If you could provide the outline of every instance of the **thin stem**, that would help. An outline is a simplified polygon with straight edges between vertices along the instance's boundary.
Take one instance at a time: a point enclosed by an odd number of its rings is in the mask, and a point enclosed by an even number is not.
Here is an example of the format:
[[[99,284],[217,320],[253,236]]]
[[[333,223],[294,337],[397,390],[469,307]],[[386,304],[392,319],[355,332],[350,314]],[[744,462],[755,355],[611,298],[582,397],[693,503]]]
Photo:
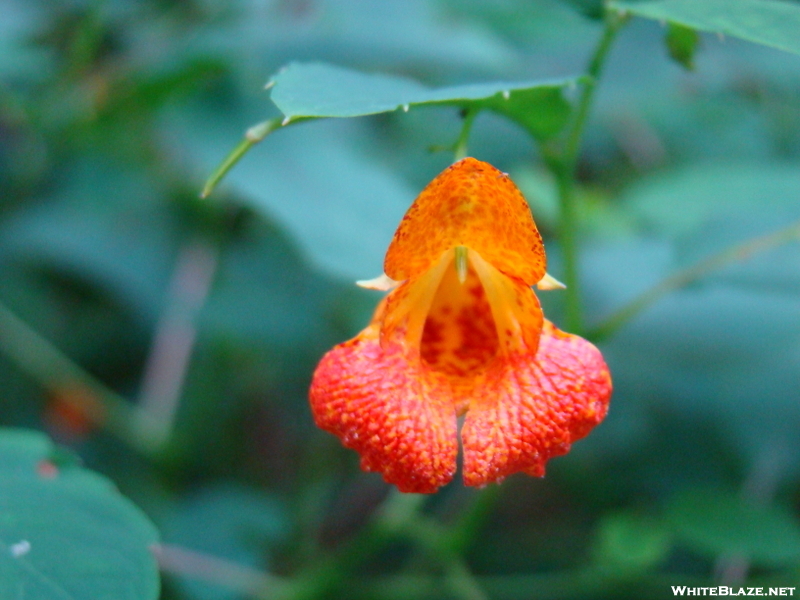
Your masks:
[[[286,121],[279,117],[264,121],[248,129],[244,137],[240,142],[226,157],[216,168],[206,182],[200,195],[202,199],[207,198],[226,175],[251,148],[263,140],[267,135],[280,128],[301,120]]]
[[[471,572],[463,559],[455,558],[448,563],[446,570],[446,574],[448,582],[454,594],[458,597],[464,600],[488,600],[488,597],[478,582],[476,578]]]
[[[0,350],[23,371],[48,389],[57,391],[78,387],[84,394],[63,394],[63,401],[71,403],[73,408],[95,425],[105,429],[147,456],[153,454],[157,448],[155,441],[132,426],[134,422],[134,409],[127,400],[103,384],[37,332],[5,306],[0,303]]]
[[[207,242],[197,240],[188,244],[180,251],[167,294],[166,304],[157,325],[152,346],[144,369],[139,400],[137,404],[136,425],[148,431],[148,437],[155,439],[162,447],[169,439],[173,430],[197,335],[197,319],[211,289],[218,262],[218,249]]]
[[[492,485],[476,492],[471,504],[461,514],[451,530],[449,543],[452,550],[459,554],[463,554],[478,534],[480,530],[500,496],[502,488],[498,485]]]
[[[618,310],[588,334],[590,338],[596,341],[607,337],[616,331],[641,312],[664,296],[733,263],[744,261],[755,255],[796,240],[800,240],[800,220],[787,227],[772,233],[752,239],[742,244],[726,249],[668,277]]]
[[[158,544],[151,549],[157,560],[160,568],[163,572],[187,576],[192,578],[217,584],[250,596],[260,595],[261,598],[281,598],[287,584],[286,579],[221,558],[174,545]],[[271,596],[266,595],[265,590],[271,590]]]
[[[342,586],[354,568],[370,557],[392,540],[400,537],[409,536],[418,518],[418,514],[428,497],[418,494],[404,494],[393,488],[370,523],[364,528],[336,554],[299,573],[296,578],[288,582],[280,597],[287,600],[310,600],[329,597],[331,593]],[[258,596],[264,599],[274,598],[274,590],[266,587]]]
[[[561,214],[559,236],[564,259],[566,294],[566,326],[570,331],[580,332],[582,328],[582,310],[580,296],[578,260],[578,252],[576,239],[577,221],[574,186],[580,147],[587,119],[593,102],[595,90],[606,58],[616,36],[626,19],[612,10],[606,10],[605,26],[600,40],[590,60],[577,103],[576,111],[567,131],[563,147],[560,153],[550,157],[551,166],[555,172],[558,186]]]
[[[454,150],[454,161],[456,162],[464,158],[468,155],[468,144],[470,132],[475,119],[479,111],[475,109],[471,109],[466,112],[463,119],[462,128]]]

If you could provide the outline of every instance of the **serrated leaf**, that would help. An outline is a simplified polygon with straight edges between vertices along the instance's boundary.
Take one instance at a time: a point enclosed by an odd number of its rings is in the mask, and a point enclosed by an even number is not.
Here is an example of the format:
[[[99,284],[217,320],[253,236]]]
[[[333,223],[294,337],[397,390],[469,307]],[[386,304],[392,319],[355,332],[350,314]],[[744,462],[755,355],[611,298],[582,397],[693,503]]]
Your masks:
[[[558,133],[565,123],[570,111],[569,103],[563,98],[562,89],[576,84],[577,78],[521,82],[497,82],[472,84],[433,89],[411,79],[381,74],[368,74],[321,63],[291,63],[272,79],[272,100],[289,121],[304,118],[353,117],[405,110],[420,106],[452,106],[467,110],[489,109],[518,122],[539,139],[545,139]]]
[[[17,600],[155,600],[159,594],[158,566],[149,546],[159,541],[156,529],[139,510],[119,493],[110,481],[63,458],[42,433],[0,428],[0,594],[0,598],[13,598]]]
[[[800,560],[800,524],[787,509],[777,506],[756,506],[747,502],[735,493],[716,490],[692,490],[677,496],[668,508],[667,514],[679,539],[696,550],[713,558],[723,555],[741,555],[756,564],[767,566],[779,566]]]
[[[669,23],[665,37],[665,41],[670,57],[688,70],[694,70],[694,56],[698,46],[700,38],[698,32],[694,29],[673,23]]]
[[[637,16],[681,25],[702,31],[712,32],[738,38],[795,53],[800,55],[800,5],[778,0],[704,0],[700,2],[696,0],[663,0],[643,2],[629,1],[612,2],[611,7]]]

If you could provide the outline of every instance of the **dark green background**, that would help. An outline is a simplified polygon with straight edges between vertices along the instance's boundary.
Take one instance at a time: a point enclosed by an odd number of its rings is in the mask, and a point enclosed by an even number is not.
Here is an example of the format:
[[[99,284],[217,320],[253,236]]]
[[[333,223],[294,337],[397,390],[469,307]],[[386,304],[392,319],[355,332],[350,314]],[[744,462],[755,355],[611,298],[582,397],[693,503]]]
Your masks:
[[[105,430],[76,431],[55,408],[71,382],[44,376],[12,350],[25,340],[4,338],[0,363],[0,424],[44,430],[114,482],[155,521],[165,541],[288,577],[334,554],[361,529],[388,489],[378,475],[359,472],[356,455],[313,426],[305,395],[321,353],[364,327],[379,295],[353,287],[352,280],[378,276],[392,229],[419,190],[450,162],[461,122],[456,108],[426,107],[369,117],[309,122],[278,131],[249,153],[207,201],[197,197],[205,179],[253,123],[278,114],[262,87],[281,66],[292,60],[320,60],[355,69],[412,77],[430,86],[580,76],[600,34],[594,3],[514,0],[270,1],[176,0],[38,2],[4,1],[0,24],[0,302],[87,371],[133,403],[143,395],[143,375],[160,322],[183,323],[194,338],[174,429],[165,449],[145,455]],[[742,559],[749,585],[800,586],[800,252],[796,241],[727,266],[658,301],[601,343],[616,386],[608,419],[568,455],[550,463],[547,478],[509,477],[464,556],[489,598],[671,598],[670,584],[712,585]],[[691,72],[670,58],[660,23],[634,18],[621,33],[608,58],[578,166],[582,299],[589,330],[664,277],[727,248],[800,220],[800,56],[726,37],[702,34]],[[481,112],[475,123],[469,153],[508,172],[526,194],[546,242],[551,274],[560,277],[555,186],[526,130],[495,114]],[[441,576],[406,543],[396,543],[355,565],[338,597],[396,598],[402,578]],[[166,575],[163,599],[240,598],[229,588]],[[431,499],[425,511],[447,525],[477,494],[456,482]],[[214,279],[194,320],[181,313],[181,297],[202,278],[194,268]],[[546,314],[562,324],[563,292],[542,292]],[[419,585],[407,597],[459,598],[446,584],[431,591]],[[175,283],[174,272],[188,260],[189,279]]]

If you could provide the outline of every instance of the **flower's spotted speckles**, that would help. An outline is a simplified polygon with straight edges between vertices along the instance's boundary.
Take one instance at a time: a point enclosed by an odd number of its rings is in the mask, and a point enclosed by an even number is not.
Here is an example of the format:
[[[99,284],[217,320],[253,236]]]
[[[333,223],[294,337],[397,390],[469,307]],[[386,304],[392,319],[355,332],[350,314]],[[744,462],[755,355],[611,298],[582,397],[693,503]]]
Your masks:
[[[506,175],[487,163],[471,158],[465,158],[446,169],[425,188],[405,215],[386,254],[384,268],[387,275],[397,281],[417,277],[433,266],[445,251],[458,246],[465,246],[480,253],[483,258],[507,275],[515,277],[530,285],[537,283],[545,274],[545,256],[542,241],[527,204],[520,191]]]
[[[475,400],[471,405],[462,429],[464,456],[464,476],[466,485],[481,486],[520,471],[537,476],[544,476],[545,464],[550,458],[567,453],[572,443],[584,436],[605,417],[611,388],[610,376],[600,353],[593,345],[579,337],[564,333],[545,321],[537,356],[533,357],[522,354],[511,355],[508,360],[496,362],[475,390]]]
[[[405,492],[431,493],[451,480],[456,469],[457,443],[456,416],[447,393],[445,378],[430,370],[410,348],[395,342],[380,344],[376,328],[368,328],[357,337],[336,347],[323,358],[315,373],[310,394],[311,406],[318,426],[338,436],[346,446],[359,452],[363,470],[381,472],[386,480]]]
[[[402,282],[381,301],[369,326],[354,339],[337,346],[324,356],[314,375],[310,393],[311,407],[317,424],[360,453],[362,469],[381,472],[386,480],[405,492],[431,493],[451,480],[456,469],[458,415],[466,414],[461,434],[464,451],[463,479],[467,485],[481,486],[520,471],[541,477],[550,458],[563,454],[605,417],[611,392],[611,378],[599,350],[583,339],[560,331],[545,319],[531,286],[545,274],[544,250],[524,199],[507,177],[486,163],[466,158],[441,174],[422,193],[402,221],[386,256],[386,275]]]
[[[423,361],[436,371],[455,377],[466,377],[484,369],[494,357],[498,348],[498,339],[489,305],[479,279],[473,269],[469,270],[464,284],[459,283],[455,267],[446,270],[427,316],[421,342],[421,354]]]

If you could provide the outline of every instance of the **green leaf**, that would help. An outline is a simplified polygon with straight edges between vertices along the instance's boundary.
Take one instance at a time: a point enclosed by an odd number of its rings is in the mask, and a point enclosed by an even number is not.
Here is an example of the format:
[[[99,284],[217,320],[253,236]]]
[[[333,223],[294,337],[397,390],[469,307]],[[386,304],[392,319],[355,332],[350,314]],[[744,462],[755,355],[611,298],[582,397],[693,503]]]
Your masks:
[[[689,71],[694,70],[694,56],[698,46],[700,38],[696,30],[679,24],[670,23],[665,36],[665,40],[670,56],[677,62]]]
[[[696,550],[713,558],[723,555],[740,555],[759,565],[768,566],[779,566],[800,560],[800,524],[791,512],[779,506],[756,506],[745,501],[738,494],[717,490],[698,489],[679,494],[667,509],[668,516],[679,539]]]
[[[800,55],[800,5],[777,0],[667,0],[640,2],[619,0],[611,3],[612,8],[641,17],[678,24],[698,30],[726,35],[795,53]]]
[[[66,459],[44,435],[32,431],[0,429],[0,566],[0,598],[27,600],[155,600],[160,593],[157,563],[149,547],[158,541],[157,531],[150,521],[105,478],[77,466],[74,460]]]
[[[603,4],[602,0],[561,0],[582,14],[592,19],[601,20],[603,15]]]
[[[273,86],[271,98],[289,121],[304,118],[339,117],[354,117],[409,109],[418,106],[452,106],[467,110],[489,109],[518,122],[539,139],[545,139],[558,133],[566,122],[571,107],[561,94],[565,87],[575,85],[578,80],[573,78],[511,83],[507,82],[482,83],[432,89],[410,79],[380,74],[367,74],[321,63],[291,63],[277,74],[269,83]]]

